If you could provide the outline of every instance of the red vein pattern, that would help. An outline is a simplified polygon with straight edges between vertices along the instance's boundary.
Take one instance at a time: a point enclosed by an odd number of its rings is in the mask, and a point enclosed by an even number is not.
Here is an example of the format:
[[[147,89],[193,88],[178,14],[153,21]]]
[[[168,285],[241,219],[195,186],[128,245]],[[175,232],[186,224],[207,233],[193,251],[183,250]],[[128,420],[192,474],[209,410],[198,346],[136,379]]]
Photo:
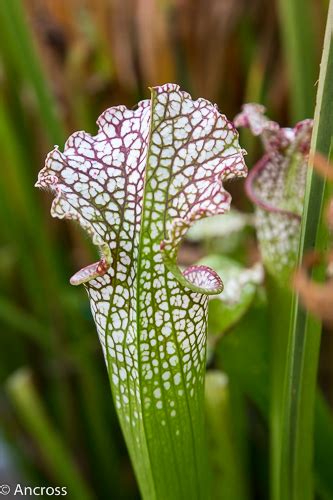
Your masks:
[[[230,208],[230,196],[222,187],[223,180],[247,175],[236,129],[213,105],[204,99],[193,100],[175,84],[152,88],[152,99],[140,102],[136,110],[129,110],[122,106],[107,109],[98,120],[99,130],[96,137],[81,131],[74,134],[68,139],[62,154],[57,147],[48,155],[44,169],[39,174],[37,186],[51,188],[56,194],[50,213],[55,217],[76,219],[86,229],[101,252],[101,260],[84,268],[72,277],[71,284],[84,284],[89,294],[91,307],[106,360],[116,406],[143,495],[149,498],[173,498],[175,494],[196,498],[200,497],[203,437],[203,388],[206,352],[207,296],[222,291],[222,282],[214,271],[204,266],[193,266],[182,273],[176,263],[178,244],[192,222],[205,216],[224,212]]]
[[[249,127],[253,134],[261,137],[265,151],[264,157],[251,169],[245,185],[248,196],[256,207],[256,225],[262,256],[266,266],[273,274],[283,281],[287,279],[295,264],[297,255],[304,194],[309,150],[312,131],[312,120],[304,120],[296,124],[295,128],[282,128],[276,123],[268,119],[264,114],[266,108],[257,104],[246,104],[239,115],[234,120],[235,125],[239,127]]]

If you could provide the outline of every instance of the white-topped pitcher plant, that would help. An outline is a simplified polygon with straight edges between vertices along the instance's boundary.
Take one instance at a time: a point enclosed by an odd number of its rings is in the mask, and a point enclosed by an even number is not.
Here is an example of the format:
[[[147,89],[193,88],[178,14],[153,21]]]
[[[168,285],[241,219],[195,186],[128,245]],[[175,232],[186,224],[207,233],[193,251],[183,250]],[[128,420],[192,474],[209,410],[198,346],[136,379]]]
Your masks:
[[[205,266],[192,266],[182,272],[177,264],[177,251],[184,234],[196,220],[229,210],[231,198],[221,185],[224,180],[246,176],[246,169],[236,129],[215,106],[204,99],[194,100],[173,83],[151,88],[151,99],[140,102],[134,110],[119,106],[108,109],[98,119],[98,133],[94,136],[82,131],[74,133],[67,141],[63,153],[57,147],[47,155],[46,165],[39,174],[36,186],[51,189],[55,194],[51,211],[52,217],[76,219],[89,234],[100,252],[100,260],[78,271],[70,280],[73,285],[84,284],[90,298],[91,308],[104,354],[116,408],[142,494],[145,499],[207,499],[203,396],[206,358],[208,296],[221,293],[223,282],[213,270]]]

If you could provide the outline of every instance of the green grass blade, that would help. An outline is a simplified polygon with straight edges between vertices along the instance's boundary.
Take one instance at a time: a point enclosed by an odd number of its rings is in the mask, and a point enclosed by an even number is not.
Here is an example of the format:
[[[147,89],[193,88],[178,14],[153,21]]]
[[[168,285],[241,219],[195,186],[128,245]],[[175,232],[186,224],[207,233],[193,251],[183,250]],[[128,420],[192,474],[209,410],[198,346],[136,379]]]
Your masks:
[[[283,384],[286,367],[286,355],[288,343],[288,332],[290,319],[292,299],[292,295],[286,287],[281,286],[273,276],[268,275],[267,279],[268,297],[268,307],[270,326],[270,374],[271,378],[269,418],[270,422],[270,484],[271,498],[275,500],[281,499],[281,450],[284,416],[282,410],[282,405],[284,394],[284,384]],[[277,310],[279,315],[279,321],[276,320]]]
[[[34,91],[45,131],[52,143],[61,144],[64,139],[64,133],[58,110],[56,104],[42,70],[41,65],[36,53],[32,37],[25,18],[25,14],[21,0],[0,1],[0,23],[2,46],[2,50],[6,50],[13,63],[19,71],[22,78],[30,83]]]
[[[46,334],[45,326],[39,322],[32,316],[20,308],[13,302],[0,295],[0,321],[5,323],[18,332],[36,341],[45,347],[48,347],[48,337]]]
[[[30,373],[23,369],[11,376],[7,383],[7,392],[16,409],[17,414],[20,419],[29,433],[38,445],[40,452],[46,464],[50,469],[50,474],[58,482],[57,486],[67,486],[70,497],[76,500],[91,500],[95,497],[89,490],[80,474],[59,434],[54,428],[47,415],[32,382]]]
[[[234,388],[230,386],[227,375],[218,370],[209,370],[206,376],[205,395],[206,420],[209,454],[210,469],[212,474],[212,499],[217,500],[248,500],[248,487],[245,469],[246,460],[245,455],[245,434],[240,417],[244,410],[240,396]]]
[[[231,333],[223,337],[216,350],[217,366],[222,366],[231,383],[236,384],[256,406],[267,421],[271,419],[270,401],[272,382],[269,372],[271,368],[271,350],[274,354],[276,345],[271,343],[269,332],[271,327],[266,305],[258,300]],[[333,461],[333,421],[330,408],[318,390],[317,393],[315,411],[314,444],[315,445],[314,458],[316,485],[316,491],[326,499],[333,500],[333,479],[331,468]]]
[[[297,297],[295,297],[293,303],[291,326],[289,337],[287,365],[283,411],[285,425],[283,429],[281,457],[281,499],[286,500],[313,500],[313,476],[312,472],[313,448],[313,420],[316,379],[321,330],[321,324],[301,307]],[[312,153],[318,151],[329,158],[331,151],[333,128],[333,45],[332,41],[333,19],[333,1],[331,0],[328,15],[317,98],[312,146]],[[323,207],[329,193],[325,179],[316,174],[313,170],[309,168],[302,223],[302,230],[299,257],[300,264],[305,253],[310,250],[325,251],[328,245],[328,234],[326,223],[323,219]],[[324,280],[324,269],[320,269],[313,274],[314,279]]]
[[[313,27],[311,20],[311,2],[308,0],[279,0],[278,3],[280,22],[280,28],[285,57],[287,65],[290,91],[290,104],[293,121],[296,121],[313,116],[315,92],[315,84],[317,76],[317,67],[315,55],[315,38],[312,31]]]

